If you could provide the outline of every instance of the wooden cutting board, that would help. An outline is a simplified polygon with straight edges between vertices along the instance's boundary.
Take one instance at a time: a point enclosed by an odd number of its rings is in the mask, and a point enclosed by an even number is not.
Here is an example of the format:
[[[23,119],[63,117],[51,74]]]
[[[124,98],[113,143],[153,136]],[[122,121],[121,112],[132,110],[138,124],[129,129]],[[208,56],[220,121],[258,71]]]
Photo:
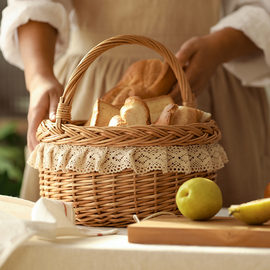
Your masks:
[[[251,226],[241,222],[232,217],[215,217],[207,221],[193,221],[183,217],[176,217],[164,216],[162,217],[154,218],[134,224],[128,226],[128,239],[130,243],[151,244],[187,245],[212,246],[225,246],[248,247],[270,247],[270,221],[260,226]]]

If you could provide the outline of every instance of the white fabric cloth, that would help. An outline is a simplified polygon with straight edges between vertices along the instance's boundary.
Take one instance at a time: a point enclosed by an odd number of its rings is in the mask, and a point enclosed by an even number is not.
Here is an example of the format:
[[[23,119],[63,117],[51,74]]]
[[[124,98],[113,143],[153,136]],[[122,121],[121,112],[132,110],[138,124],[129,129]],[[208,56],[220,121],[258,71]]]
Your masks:
[[[41,1],[9,1],[9,6],[3,10],[3,18],[1,25],[1,32],[0,45],[4,56],[10,63],[23,69],[23,62],[20,53],[18,44],[17,29],[20,25],[26,24],[30,20],[32,20],[49,23],[58,30],[57,42],[55,50],[55,60],[67,49],[69,41],[69,19],[67,11],[69,6],[63,6],[62,4],[50,1]]]
[[[231,27],[242,31],[259,47],[263,50],[264,54],[252,57],[231,61],[224,66],[238,78],[242,81],[244,85],[253,86],[266,86],[270,85],[270,45],[270,2],[267,0],[253,1],[255,0],[222,0],[222,12],[226,17],[214,26],[211,31],[216,31],[226,27]],[[19,50],[18,43],[16,36],[16,30],[18,26],[24,24],[30,19],[49,23],[58,30],[59,35],[57,40],[55,60],[67,50],[69,39],[69,28],[76,28],[76,18],[72,16],[72,0],[66,0],[57,1],[47,0],[37,0],[33,1],[17,0],[8,0],[9,6],[4,10],[1,28],[0,46],[6,60],[22,69],[23,65]]]
[[[72,270],[76,269],[83,270],[102,270],[106,269],[115,270],[134,270],[149,269],[162,270],[166,269],[175,270],[183,269],[194,270],[226,270],[230,269],[245,270],[264,270],[269,269],[270,259],[270,248],[251,248],[199,246],[163,245],[153,245],[133,244],[128,242],[127,229],[119,229],[119,234],[100,237],[80,238],[76,237],[70,238],[59,238],[56,242],[44,241],[34,238],[18,248],[10,257],[0,270],[63,270]],[[224,213],[226,215],[228,209],[222,209]]]
[[[251,56],[247,58],[245,57],[232,60],[224,65],[231,73],[241,80],[243,85],[249,86],[262,87],[266,86],[270,84],[270,68],[269,70],[270,62],[270,18],[269,13],[261,7],[253,6],[243,6],[220,20],[218,24],[211,28],[212,33],[227,27],[231,27],[241,31],[254,42],[257,46],[263,50],[263,53]]]
[[[34,236],[37,236],[42,239],[46,240],[55,241],[57,237],[64,236],[74,236],[81,237],[98,236],[118,233],[117,229],[102,230],[93,228],[89,229],[78,226],[75,225],[75,217],[73,208],[70,203],[43,198],[39,199],[35,204],[26,200],[0,195],[0,268],[14,251],[21,245]]]

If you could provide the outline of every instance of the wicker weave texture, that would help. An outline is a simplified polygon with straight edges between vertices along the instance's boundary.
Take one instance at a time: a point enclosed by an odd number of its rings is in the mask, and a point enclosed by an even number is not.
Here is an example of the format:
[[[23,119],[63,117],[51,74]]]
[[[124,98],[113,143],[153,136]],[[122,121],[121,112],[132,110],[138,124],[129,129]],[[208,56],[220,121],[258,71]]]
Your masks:
[[[61,131],[57,128],[56,124],[48,120],[42,122],[38,129],[37,136],[38,140],[46,143],[63,144],[78,145],[119,147],[132,146],[168,146],[175,145],[182,146],[194,144],[200,145],[218,142],[221,138],[221,132],[213,119],[206,123],[196,123],[183,126],[176,126],[172,125],[164,126],[153,125],[145,126],[109,127],[87,127],[70,124],[61,124]]]
[[[119,173],[106,175],[95,173],[85,174],[52,172],[48,171],[44,171],[40,172],[40,189],[42,197],[60,200],[72,203],[74,207],[76,216],[76,222],[78,225],[91,226],[101,226],[124,227],[134,222],[133,215],[136,214],[140,220],[154,213],[166,211],[174,213],[179,215],[180,213],[175,202],[175,197],[180,185],[189,179],[196,177],[205,177],[215,181],[217,176],[215,172],[211,173],[201,172],[203,173],[195,173],[187,175],[175,173],[163,173],[159,171],[152,172],[142,175],[137,175],[131,170],[126,170]]]

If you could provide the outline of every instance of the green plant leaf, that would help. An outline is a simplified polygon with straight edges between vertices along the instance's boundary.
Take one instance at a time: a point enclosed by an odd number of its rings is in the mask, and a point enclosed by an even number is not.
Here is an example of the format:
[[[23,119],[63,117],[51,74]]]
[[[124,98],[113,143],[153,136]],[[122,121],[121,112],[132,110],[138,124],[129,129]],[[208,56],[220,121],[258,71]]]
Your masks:
[[[10,122],[4,125],[0,128],[0,141],[5,139],[11,135],[16,133],[16,130],[17,126],[15,122]]]
[[[0,145],[0,160],[9,160],[20,167],[24,166],[24,153],[23,148],[15,147],[17,146]]]
[[[15,146],[4,145],[0,145],[0,157],[12,159],[17,159],[17,157],[21,155],[21,149]]]
[[[7,173],[2,173],[4,174],[0,174],[0,194],[16,197],[18,197],[20,192],[21,184],[21,182],[11,181],[8,176]]]
[[[17,131],[17,124],[14,122],[10,122],[0,127],[0,194],[12,196],[18,196],[22,182],[23,172],[25,164],[24,153],[24,146],[26,142],[24,137],[20,135]]]
[[[0,173],[2,174],[7,173],[8,177],[12,180],[17,181],[21,181],[22,179],[22,171],[16,166],[7,160],[0,159]]]

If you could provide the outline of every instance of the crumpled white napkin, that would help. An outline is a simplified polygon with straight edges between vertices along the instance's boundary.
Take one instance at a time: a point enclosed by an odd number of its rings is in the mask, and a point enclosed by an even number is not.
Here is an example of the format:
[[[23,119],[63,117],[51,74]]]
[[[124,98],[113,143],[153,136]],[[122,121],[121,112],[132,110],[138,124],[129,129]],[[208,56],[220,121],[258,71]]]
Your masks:
[[[25,216],[26,218],[22,217],[21,213],[16,213],[16,204],[20,207],[20,202],[25,203],[25,200],[21,200],[15,197],[12,205],[12,197],[0,196],[0,268],[16,248],[28,240],[33,236],[37,236],[43,239],[52,241],[58,237],[63,236],[73,236],[84,237],[108,235],[118,233],[118,229],[103,230],[102,228],[88,228],[77,226],[75,224],[75,216],[73,207],[70,203],[44,198],[40,198],[33,206],[31,213],[31,219],[27,219],[27,213]]]

